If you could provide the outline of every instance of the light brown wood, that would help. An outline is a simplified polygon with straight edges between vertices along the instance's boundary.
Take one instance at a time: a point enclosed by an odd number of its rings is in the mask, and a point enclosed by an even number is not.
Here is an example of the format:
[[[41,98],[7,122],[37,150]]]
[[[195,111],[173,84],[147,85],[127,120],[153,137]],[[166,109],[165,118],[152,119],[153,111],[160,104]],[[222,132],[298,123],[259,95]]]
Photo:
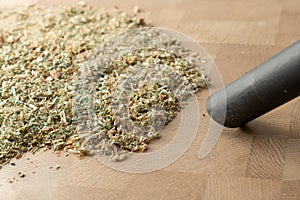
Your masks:
[[[282,179],[284,164],[286,154],[287,138],[271,137],[254,137],[252,144],[250,156],[248,163],[248,167],[247,171],[246,176],[259,178],[264,179],[274,179],[280,180]]]
[[[171,165],[159,171],[145,174],[129,174],[110,169],[94,158],[86,158],[80,160],[71,155],[67,157],[63,156],[57,157],[51,152],[39,152],[34,155],[28,154],[16,161],[16,166],[5,166],[0,171],[0,200],[37,200],[41,199],[76,200],[100,199],[113,200],[119,199],[126,200],[167,200],[171,199],[204,200],[266,199],[279,200],[300,199],[300,98],[296,99],[252,122],[245,129],[223,129],[219,142],[211,154],[201,161],[198,157],[199,149],[209,124],[209,118],[207,114],[204,118],[201,113],[206,113],[204,104],[209,92],[205,92],[198,95],[201,117],[197,135],[191,146],[184,155]],[[300,39],[300,2],[296,0],[219,0],[146,0],[142,1],[134,0],[120,1],[90,0],[86,3],[96,6],[111,8],[116,5],[121,9],[131,13],[134,5],[138,5],[142,10],[152,12],[149,18],[155,26],[170,28],[189,35],[206,48],[217,65],[225,84],[237,78],[293,42]],[[153,150],[163,143],[169,141],[177,130],[179,121],[177,119],[164,130],[165,135],[162,140],[154,143]],[[40,0],[35,2],[46,5],[59,4],[72,5],[78,1]],[[9,178],[17,177],[18,170],[26,173],[26,178],[19,178],[12,184],[7,183]],[[16,0],[1,6],[11,6],[25,4]],[[62,167],[58,170],[48,168],[58,164]]]

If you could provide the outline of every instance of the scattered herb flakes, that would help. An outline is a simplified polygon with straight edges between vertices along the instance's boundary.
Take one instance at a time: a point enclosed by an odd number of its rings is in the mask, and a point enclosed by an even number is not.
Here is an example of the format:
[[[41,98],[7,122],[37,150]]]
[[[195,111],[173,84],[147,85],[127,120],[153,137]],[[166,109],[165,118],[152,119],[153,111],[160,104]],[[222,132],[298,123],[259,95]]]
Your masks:
[[[90,54],[95,47],[106,38],[114,34],[145,25],[144,21],[135,16],[130,16],[120,11],[116,10],[109,12],[104,12],[82,4],[82,6],[70,7],[54,7],[50,8],[31,6],[25,8],[10,10],[1,10],[0,17],[1,22],[0,29],[0,102],[0,164],[8,163],[11,158],[29,151],[33,153],[40,148],[48,147],[57,150],[65,148],[71,150],[75,148],[80,149],[80,140],[72,123],[72,112],[71,107],[74,94],[74,86],[80,65]],[[86,154],[84,150],[74,152]]]
[[[18,176],[22,178],[23,178],[27,175],[26,174],[22,172],[18,172]]]
[[[205,73],[196,68],[193,59],[200,59],[198,55],[190,55],[177,40],[147,28],[139,28],[149,26],[136,15],[130,16],[117,10],[106,12],[81,4],[81,6],[65,8],[61,7],[53,7],[49,9],[33,6],[15,10],[7,10],[0,13],[0,17],[2,21],[0,39],[0,164],[8,163],[10,159],[29,151],[33,153],[44,147],[56,150],[62,150],[82,156],[97,153],[109,156],[116,161],[126,159],[126,152],[143,151],[147,149],[150,141],[160,136],[159,131],[164,125],[172,120],[183,106],[182,102],[201,88],[205,88],[207,81]],[[151,80],[152,75],[156,75],[157,81]],[[128,80],[139,81],[128,85]],[[113,34],[118,36],[107,41]],[[135,8],[135,13],[140,13],[139,9]],[[95,116],[89,114],[95,112]],[[95,48],[100,44],[100,48]]]
[[[107,156],[111,156],[112,160],[122,160],[126,158],[129,152],[146,150],[150,141],[160,136],[159,131],[164,125],[172,120],[180,110],[186,100],[200,89],[206,87],[207,79],[204,72],[196,68],[195,60],[200,60],[199,54],[191,56],[179,41],[156,30],[151,28],[141,28],[129,31],[109,40],[104,43],[82,67],[80,72],[77,92],[74,102],[75,116],[74,120],[78,126],[79,135],[86,140],[83,146],[92,154],[100,153]]]

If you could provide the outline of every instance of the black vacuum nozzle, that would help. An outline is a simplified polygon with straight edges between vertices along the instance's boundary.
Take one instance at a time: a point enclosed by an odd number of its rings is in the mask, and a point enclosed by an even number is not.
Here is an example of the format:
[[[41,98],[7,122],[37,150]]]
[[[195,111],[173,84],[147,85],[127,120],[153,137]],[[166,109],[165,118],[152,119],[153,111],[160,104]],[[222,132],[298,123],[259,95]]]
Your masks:
[[[277,54],[241,77],[231,83],[223,89],[215,93],[209,97],[206,103],[206,107],[209,114],[214,120],[223,125],[229,127],[239,127],[279,106],[300,95],[300,41],[298,41]],[[225,109],[225,120],[223,114]]]

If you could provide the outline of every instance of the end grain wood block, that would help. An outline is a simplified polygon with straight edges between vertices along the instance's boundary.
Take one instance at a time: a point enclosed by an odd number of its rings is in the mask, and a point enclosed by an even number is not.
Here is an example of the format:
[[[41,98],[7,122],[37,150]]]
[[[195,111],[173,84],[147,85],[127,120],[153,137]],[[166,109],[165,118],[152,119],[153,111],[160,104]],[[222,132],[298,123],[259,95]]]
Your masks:
[[[275,43],[276,35],[277,23],[273,22],[269,23],[261,21],[260,22],[250,21],[239,21],[211,20],[200,20],[197,22],[192,22],[182,23],[178,25],[178,30],[189,35],[201,43],[204,42],[231,44],[260,44],[271,45]]]
[[[96,187],[92,187],[68,185],[61,185],[57,190],[52,196],[44,198],[40,198],[40,199],[53,200],[51,199],[60,200],[72,200],[76,199],[85,200],[114,200],[119,199],[126,200],[130,198],[133,200],[134,194],[131,192],[125,190],[111,189],[104,189]],[[24,200],[28,200],[29,198],[28,199],[24,199]]]
[[[300,12],[300,6],[299,1],[293,0],[285,0],[283,1],[282,2],[282,10],[285,11],[296,12]]]
[[[203,200],[247,200],[245,199],[265,200],[278,199],[280,195],[280,191],[281,183],[280,181],[268,180],[264,180],[257,178],[236,177],[224,176],[211,176],[208,181],[205,192]]]
[[[286,45],[287,46],[296,41],[300,39],[300,28],[299,30],[300,22],[300,11],[298,12],[291,12],[283,11],[281,15],[278,31],[276,38],[276,44]]]
[[[138,174],[135,179],[127,185],[126,189],[132,193],[132,198],[124,198],[127,199],[132,199],[141,200],[139,199],[148,200],[154,200],[158,199],[163,200],[184,200],[182,199],[196,200],[201,199],[202,195],[203,195],[205,186],[207,181],[207,176],[205,175],[183,172],[156,171],[151,173],[143,174]]]
[[[243,75],[257,66],[281,50],[283,47],[271,45],[256,45],[234,44],[220,44],[217,53],[215,62],[221,74],[225,85]]]
[[[293,181],[297,180],[300,181],[300,172],[299,174],[300,166],[300,139],[296,139],[290,138],[288,141],[285,164],[284,171],[284,176],[283,178],[284,180]]]
[[[272,137],[263,137],[255,136],[253,142],[246,175],[248,177],[255,177],[265,179],[269,179],[282,180],[287,146],[287,138]]]
[[[197,23],[200,20],[230,20],[232,17],[232,11],[233,11],[232,7],[228,6],[228,1],[215,1],[207,0],[203,1],[194,1],[190,6],[189,11],[185,13],[182,19],[182,23],[191,22]],[[184,0],[183,3],[188,4]]]
[[[234,8],[232,14],[234,20],[247,21],[264,21],[268,23],[274,23],[274,22],[278,24],[280,16],[280,14],[282,10],[282,2],[280,1],[267,0],[261,1],[243,1],[239,0],[234,3]]]
[[[290,125],[291,136],[295,138],[300,138],[300,99],[298,98],[299,99],[295,99],[297,100],[292,108],[292,110]]]
[[[203,159],[198,158],[199,150],[199,145],[196,147],[191,147],[196,149],[186,154],[179,159],[165,170],[175,172],[189,172],[197,174],[210,175],[212,174],[219,175],[244,176],[246,171],[249,156],[251,149],[251,144],[254,136],[247,134],[243,134],[236,131],[240,129],[228,129],[224,129],[218,142],[214,149],[208,156]]]
[[[110,168],[104,165],[96,159],[91,157],[89,158],[85,158],[85,160],[77,163],[72,166],[68,171],[65,182],[66,182],[75,186],[90,187],[95,187],[105,189],[112,189],[110,190],[123,189],[130,182],[134,180],[136,175],[128,173],[121,172]]]
[[[156,17],[153,19],[153,23],[155,24],[159,24],[159,26],[165,28],[176,29],[178,24],[179,24],[183,16],[185,11],[184,10],[176,9],[163,9],[158,12]]]
[[[292,122],[295,120],[293,114],[294,101],[292,101],[270,112],[251,122],[246,126],[245,130],[250,133],[256,135],[254,136],[276,137],[282,138],[283,137],[287,138],[292,137],[296,137],[294,133],[293,135],[292,127],[294,130],[294,125],[298,123]]]
[[[300,196],[300,189],[299,191],[300,185],[300,181],[284,181],[282,184],[281,191],[281,195],[280,200],[299,200]]]

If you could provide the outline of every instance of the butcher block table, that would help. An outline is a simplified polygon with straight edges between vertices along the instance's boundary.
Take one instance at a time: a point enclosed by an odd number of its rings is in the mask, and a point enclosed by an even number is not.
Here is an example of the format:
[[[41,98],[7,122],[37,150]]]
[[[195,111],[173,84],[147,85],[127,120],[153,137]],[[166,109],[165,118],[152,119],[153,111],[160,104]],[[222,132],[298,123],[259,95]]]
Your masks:
[[[255,200],[300,199],[300,98],[295,99],[252,122],[246,127],[242,129],[238,128],[234,129],[224,128],[218,143],[212,152],[202,160],[198,156],[200,147],[210,121],[205,109],[205,102],[209,94],[205,91],[198,94],[198,100],[201,114],[197,136],[188,150],[175,162],[166,168],[153,172],[141,174],[133,174],[120,172],[107,167],[93,157],[87,157],[81,160],[72,155],[67,157],[62,154],[59,158],[51,151],[39,151],[35,155],[27,154],[20,159],[15,161],[16,166],[6,165],[0,171],[0,200],[7,200],[91,200],[186,200],[236,200],[251,199]],[[120,1],[97,0],[85,2],[91,5],[110,9],[116,6],[129,13],[133,13],[133,8],[136,4],[145,12],[146,20],[150,20],[155,26],[169,28],[183,33],[193,38],[207,50],[218,67],[225,85],[234,80],[300,38],[300,1],[296,0],[158,0],[132,0]],[[1,0],[1,7],[8,7],[32,3],[43,5],[75,5],[77,1],[44,0],[38,1],[11,1]],[[162,140],[168,140],[168,134],[176,131],[181,120],[176,119],[164,129]],[[25,172],[26,177],[9,184],[7,180],[16,176],[19,171]],[[58,164],[61,169],[54,169]]]

